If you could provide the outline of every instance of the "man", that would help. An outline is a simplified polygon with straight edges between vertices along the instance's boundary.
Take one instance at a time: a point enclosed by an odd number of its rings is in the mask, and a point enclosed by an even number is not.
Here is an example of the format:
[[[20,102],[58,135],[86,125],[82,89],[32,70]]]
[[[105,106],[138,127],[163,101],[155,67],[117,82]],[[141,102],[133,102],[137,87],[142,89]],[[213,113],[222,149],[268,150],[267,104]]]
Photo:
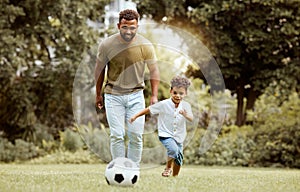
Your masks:
[[[105,72],[107,69],[107,78],[104,90],[104,102],[106,111],[106,115],[110,129],[110,146],[112,158],[122,157],[126,156],[138,164],[140,163],[141,159],[143,143],[142,138],[144,127],[145,118],[141,118],[133,124],[127,123],[130,117],[145,107],[145,102],[143,93],[144,85],[144,77],[145,65],[149,70],[152,95],[151,96],[150,104],[154,104],[158,101],[157,97],[159,81],[159,71],[156,61],[156,57],[153,46],[149,41],[137,33],[139,14],[133,10],[127,9],[119,13],[119,22],[117,25],[119,32],[109,37],[100,43],[97,56],[95,72],[96,92],[96,104],[99,109],[103,108],[103,100],[101,91],[104,82]],[[127,154],[126,154],[124,139],[126,132],[126,124],[128,128],[127,134],[129,139]]]

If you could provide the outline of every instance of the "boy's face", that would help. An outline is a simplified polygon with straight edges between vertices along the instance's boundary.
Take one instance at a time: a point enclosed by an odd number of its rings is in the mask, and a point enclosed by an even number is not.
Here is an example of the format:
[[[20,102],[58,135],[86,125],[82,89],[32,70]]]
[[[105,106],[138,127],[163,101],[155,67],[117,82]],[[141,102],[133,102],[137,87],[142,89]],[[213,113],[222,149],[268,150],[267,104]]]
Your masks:
[[[182,100],[187,94],[186,89],[183,87],[173,87],[170,91],[172,101],[176,104],[179,104]]]

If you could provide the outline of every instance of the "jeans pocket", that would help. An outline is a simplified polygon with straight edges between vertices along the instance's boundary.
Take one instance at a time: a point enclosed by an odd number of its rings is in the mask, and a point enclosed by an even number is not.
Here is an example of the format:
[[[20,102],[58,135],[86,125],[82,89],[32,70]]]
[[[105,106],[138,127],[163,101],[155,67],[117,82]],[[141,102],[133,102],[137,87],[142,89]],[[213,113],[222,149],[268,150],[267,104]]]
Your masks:
[[[105,94],[104,100],[105,104],[104,102],[106,108],[113,108],[112,103],[113,98],[112,95],[108,94]]]

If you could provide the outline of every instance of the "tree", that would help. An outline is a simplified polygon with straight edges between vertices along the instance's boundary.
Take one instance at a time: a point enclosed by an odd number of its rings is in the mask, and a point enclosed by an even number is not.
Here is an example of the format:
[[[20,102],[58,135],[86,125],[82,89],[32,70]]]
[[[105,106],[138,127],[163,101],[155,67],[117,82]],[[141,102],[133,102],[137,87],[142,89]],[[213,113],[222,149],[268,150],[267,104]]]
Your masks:
[[[256,98],[271,84],[275,84],[285,90],[285,94],[280,95],[287,97],[289,90],[295,89],[299,91],[299,59],[300,52],[299,48],[300,14],[300,1],[296,0],[269,0],[265,1],[253,0],[201,0],[203,1],[191,0],[184,1],[176,0],[172,1],[144,0],[137,5],[142,14],[149,15],[157,22],[162,22],[162,18],[168,24],[183,28],[191,32],[200,39],[211,50],[221,69],[224,79],[227,88],[237,95],[237,101],[238,103],[236,124],[241,125],[245,123],[245,110],[253,109]],[[203,78],[201,64],[199,64],[200,70],[191,69],[188,73],[194,77]],[[248,100],[244,105],[244,98]]]
[[[72,109],[72,88],[74,76],[81,59],[82,54],[95,44],[100,35],[99,31],[87,25],[88,20],[97,21],[103,15],[104,11],[105,0],[60,0],[56,1],[40,0],[1,0],[0,13],[0,56],[0,104],[1,108],[0,113],[0,135],[13,140],[17,138],[22,138],[33,141],[35,140],[35,133],[39,127],[46,127],[41,125],[46,125],[52,129],[39,131],[47,131],[54,135],[58,134],[58,130],[63,128],[73,122]]]

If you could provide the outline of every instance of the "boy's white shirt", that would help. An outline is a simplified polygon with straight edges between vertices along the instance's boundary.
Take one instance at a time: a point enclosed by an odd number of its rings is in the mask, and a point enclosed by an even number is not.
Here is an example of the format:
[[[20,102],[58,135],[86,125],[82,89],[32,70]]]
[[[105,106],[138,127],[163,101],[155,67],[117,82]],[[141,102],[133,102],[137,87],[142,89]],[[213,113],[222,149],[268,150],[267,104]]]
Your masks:
[[[161,137],[171,137],[175,139],[178,143],[183,143],[187,133],[186,132],[186,120],[184,116],[180,114],[179,113],[180,110],[186,110],[188,116],[193,117],[192,111],[191,107],[189,103],[185,101],[181,101],[176,109],[174,104],[171,98],[169,98],[152,105],[149,106],[150,113],[153,115],[158,114],[158,135]]]

